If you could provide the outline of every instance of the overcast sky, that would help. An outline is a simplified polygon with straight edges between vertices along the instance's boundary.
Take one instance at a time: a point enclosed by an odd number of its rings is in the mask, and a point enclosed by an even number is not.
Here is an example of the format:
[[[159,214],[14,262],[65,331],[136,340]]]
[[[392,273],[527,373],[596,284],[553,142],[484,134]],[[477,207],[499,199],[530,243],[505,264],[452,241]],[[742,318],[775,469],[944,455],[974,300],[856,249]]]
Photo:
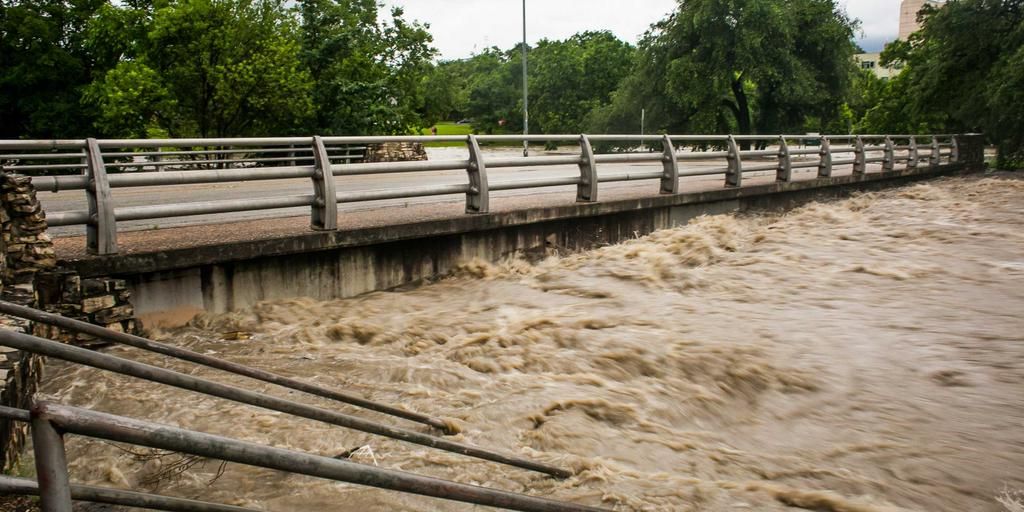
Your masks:
[[[429,23],[435,44],[444,60],[467,57],[489,46],[511,47],[522,38],[522,0],[382,0],[386,6],[402,6],[409,18]],[[676,0],[634,0],[627,2],[620,0],[527,0],[527,38],[532,44],[541,38],[562,39],[584,30],[609,30],[628,42],[635,43],[651,24],[665,17],[676,5]],[[885,42],[895,39],[898,29],[899,0],[840,0],[847,8],[850,15],[861,20],[863,34],[858,34],[862,46],[868,51],[880,51]]]

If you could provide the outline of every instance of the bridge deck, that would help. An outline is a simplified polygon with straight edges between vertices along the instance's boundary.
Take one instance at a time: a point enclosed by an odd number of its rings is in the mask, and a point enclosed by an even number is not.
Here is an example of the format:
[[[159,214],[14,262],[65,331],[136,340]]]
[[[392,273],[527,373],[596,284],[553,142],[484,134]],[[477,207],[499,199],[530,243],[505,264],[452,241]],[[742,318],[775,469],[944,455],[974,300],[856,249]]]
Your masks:
[[[275,239],[310,233],[308,208],[250,212],[239,214],[198,216],[167,220],[122,223],[118,237],[121,255],[147,254],[186,248]],[[448,195],[422,198],[339,205],[338,227],[342,231],[455,219],[465,217],[463,195]],[[520,210],[573,205],[576,186],[562,186],[539,190],[519,190],[492,193],[492,215]],[[242,198],[283,192],[291,188],[308,188],[308,180],[238,183],[226,188],[203,185],[177,187],[173,195],[194,200],[206,199],[204,195],[217,194],[222,198]],[[657,197],[657,180],[644,180],[633,182],[603,183],[600,188],[600,203]],[[69,261],[91,259],[85,250],[84,228],[58,228],[53,230],[58,258]],[[724,189],[723,176],[682,177],[680,190],[685,193],[706,192]],[[74,208],[80,194],[64,192],[57,194],[40,193],[45,208],[55,211]],[[528,173],[530,178],[570,175],[576,171],[570,165],[541,171],[508,169],[502,179],[521,178]],[[132,196],[117,199],[131,205],[156,196],[169,194],[165,189],[146,187],[132,190]],[[744,185],[761,185],[774,183],[774,172],[757,172],[745,174]],[[649,164],[601,166],[603,172],[647,171],[659,167]],[[357,189],[380,188],[390,182],[386,177],[368,176],[354,184]],[[424,179],[441,179],[456,180],[461,173],[453,172],[411,179],[405,186],[424,184]],[[794,170],[794,181],[811,180],[816,177],[816,168]],[[688,168],[721,167],[721,161],[687,163]],[[851,175],[853,166],[836,166],[833,176]],[[880,172],[880,166],[871,166],[868,172]],[[277,192],[267,192],[270,186]]]

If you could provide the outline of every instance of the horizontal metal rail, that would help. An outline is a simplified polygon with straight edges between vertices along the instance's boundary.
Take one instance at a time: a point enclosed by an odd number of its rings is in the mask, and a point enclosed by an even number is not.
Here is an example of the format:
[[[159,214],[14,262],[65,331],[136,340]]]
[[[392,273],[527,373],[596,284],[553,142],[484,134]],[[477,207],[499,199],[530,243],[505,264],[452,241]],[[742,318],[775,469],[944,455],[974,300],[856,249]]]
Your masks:
[[[40,164],[36,165],[14,165],[4,166],[4,169],[14,171],[29,171],[52,170],[79,170],[87,168],[85,164]]]
[[[470,185],[466,184],[445,184],[411,188],[384,190],[375,190],[345,193],[337,193],[336,198],[339,203],[360,202],[380,200],[410,198],[430,196],[448,195],[455,194],[463,194],[469,191]]]
[[[112,158],[127,157],[155,157],[178,156],[234,154],[277,153],[312,153],[313,149],[305,147],[273,147],[267,148],[227,149],[213,150],[173,151],[112,152],[105,152],[103,156]],[[351,147],[331,147],[325,148],[329,151],[364,151],[368,148],[365,146],[353,146]]]
[[[255,509],[206,502],[102,487],[76,484],[70,484],[69,488],[71,500],[79,501],[174,512],[256,512]],[[41,492],[38,483],[32,480],[7,476],[0,476],[0,495],[40,496]]]
[[[710,176],[719,175],[727,172],[729,168],[723,167],[717,167],[719,168],[697,169],[684,171],[680,171],[678,176],[683,177]]]
[[[679,185],[667,186],[675,178],[724,174],[727,186],[741,186],[743,173],[772,170],[768,163],[743,166],[743,159],[777,160],[780,182],[791,178],[787,169],[819,168],[819,177],[830,177],[834,167],[853,163],[855,173],[868,172],[867,164],[881,162],[883,172],[896,163],[909,163],[908,167],[953,163],[959,156],[956,135],[856,135],[780,134],[733,135],[539,134],[535,135],[393,136],[177,139],[0,140],[0,165],[4,171],[19,172],[72,170],[84,172],[76,176],[34,176],[31,181],[39,190],[53,192],[83,190],[90,199],[88,211],[45,212],[52,226],[87,225],[87,249],[94,254],[117,253],[117,222],[301,207],[310,207],[312,229],[337,230],[337,204],[460,194],[466,194],[467,213],[489,213],[489,192],[571,184],[567,178],[507,181],[488,187],[487,170],[514,167],[575,166],[580,169],[576,201],[587,202],[597,197],[597,184],[653,177],[654,170],[600,175],[595,168],[610,164],[652,164],[662,168],[658,193],[676,193]],[[125,187],[164,187],[286,179],[308,179],[313,193],[308,195],[118,207],[110,189]],[[470,158],[434,161],[352,163],[352,151],[362,151],[370,144],[452,142],[465,144]],[[349,176],[465,170],[465,183],[355,191],[325,180]],[[526,157],[485,157],[480,151],[480,143],[525,142],[578,144],[579,154]],[[686,169],[689,162],[722,159],[726,169]],[[594,153],[594,142],[640,151]],[[786,141],[797,142],[782,155],[777,146]],[[663,147],[667,140],[673,152],[646,151]],[[110,174],[107,169],[144,170]],[[833,159],[837,155],[851,154],[851,158]],[[736,142],[755,147],[742,150]]]
[[[643,162],[661,162],[665,160],[666,156],[661,153],[619,153],[617,154],[601,154],[595,155],[594,162],[601,163],[620,163]]]
[[[205,172],[193,171],[168,171],[157,173],[145,173],[115,174],[108,177],[111,188],[175,185],[236,182],[304,178],[311,178],[315,170],[313,166],[303,166],[301,167],[281,167],[242,169],[226,169],[210,170]]]
[[[207,380],[142,363],[9,330],[0,330],[0,345],[59,359],[233,401],[244,404],[284,413],[428,447],[564,478],[571,476],[572,472],[564,469],[408,430],[397,428],[356,417]]]
[[[640,180],[659,179],[663,177],[663,171],[659,170],[655,171],[643,171],[623,172],[604,174],[599,175],[598,180],[600,182],[620,182]]]
[[[3,418],[15,421],[25,422],[29,422],[31,418],[30,412],[27,410],[9,407],[7,406],[0,406],[0,418]]]
[[[274,162],[305,161],[313,161],[314,157],[311,155],[304,156],[299,155],[291,157],[279,157],[232,159],[206,160],[170,160],[148,161],[118,162],[107,162],[105,166],[114,168],[145,167],[169,167],[178,166],[182,167],[187,166],[198,167],[203,171],[202,166],[227,164],[254,164]]]
[[[513,190],[531,188],[538,188],[571,185],[578,185],[582,179],[578,176],[543,178],[536,179],[507,181],[490,183],[489,187],[491,191]]]
[[[138,148],[187,147],[212,147],[216,146],[233,147],[295,146],[306,146],[312,141],[309,137],[261,137],[257,138],[200,138],[166,139],[101,139],[96,141],[101,149]]]
[[[219,358],[122,332],[114,331],[100,326],[0,300],[0,313],[60,328],[71,332],[89,335],[109,342],[121,344],[243,376],[321,397],[431,426],[449,434],[455,434],[449,423],[441,419],[376,402],[357,396],[333,390]]]
[[[265,198],[241,199],[203,202],[198,202],[126,207],[114,209],[115,219],[119,221],[140,220],[196,215],[260,210],[308,206],[312,205],[316,199],[314,195],[294,195]]]
[[[344,176],[398,173],[455,170],[466,170],[470,164],[469,160],[439,160],[437,161],[419,161],[384,163],[364,163],[331,165],[331,171],[334,176]]]
[[[560,165],[578,165],[582,163],[582,157],[578,155],[559,155],[556,156],[518,157],[512,158],[490,159],[485,160],[486,168],[492,168],[525,167]]]
[[[59,153],[50,152],[46,153],[7,154],[0,155],[0,160],[48,160],[71,159],[81,159],[87,156],[85,153]]]
[[[60,457],[49,459],[37,456],[37,469],[58,474],[55,481],[40,479],[40,488],[43,499],[43,512],[70,510],[71,489],[67,483],[67,466],[63,456],[63,434],[78,435],[141,446],[280,471],[412,494],[512,510],[532,512],[597,512],[604,509],[461,483],[327,457],[309,454],[108,414],[43,401],[34,405],[31,412],[33,428],[49,428],[57,433],[56,438],[47,439],[46,446],[34,446],[38,455],[46,450],[59,452]]]
[[[728,151],[714,151],[700,152],[694,151],[696,152],[682,153],[677,153],[676,156],[677,160],[703,160],[721,158],[725,158],[729,156]]]

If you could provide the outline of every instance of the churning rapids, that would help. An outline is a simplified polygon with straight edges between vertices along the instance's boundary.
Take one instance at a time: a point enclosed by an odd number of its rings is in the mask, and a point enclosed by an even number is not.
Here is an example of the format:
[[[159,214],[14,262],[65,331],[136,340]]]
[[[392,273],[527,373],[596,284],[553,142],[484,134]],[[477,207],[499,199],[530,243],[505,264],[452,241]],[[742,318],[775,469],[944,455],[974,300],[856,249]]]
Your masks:
[[[353,451],[358,462],[624,511],[774,511],[798,509],[851,512],[1003,510],[996,497],[1024,485],[1024,183],[1018,176],[948,178],[774,213],[702,217],[685,226],[580,254],[553,256],[541,262],[469,263],[455,276],[415,288],[327,302],[300,299],[265,303],[239,313],[197,318],[189,328],[150,334],[196,350],[454,420],[463,428],[457,440],[575,469],[577,476],[564,480],[230,403],[99,371],[52,363],[44,395],[66,403],[327,456]],[[104,442],[69,438],[73,478],[80,482],[138,488],[274,511],[469,511],[472,506],[210,461],[195,465]],[[127,349],[113,347],[112,353],[414,429],[414,425]]]

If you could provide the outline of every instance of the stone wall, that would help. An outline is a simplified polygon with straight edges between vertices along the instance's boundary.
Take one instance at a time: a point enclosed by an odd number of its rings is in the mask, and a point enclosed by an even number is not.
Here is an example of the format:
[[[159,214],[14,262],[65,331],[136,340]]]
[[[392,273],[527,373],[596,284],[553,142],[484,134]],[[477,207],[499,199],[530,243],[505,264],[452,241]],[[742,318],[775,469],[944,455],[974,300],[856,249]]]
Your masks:
[[[368,144],[365,162],[389,162],[412,161],[424,161],[428,159],[426,152],[422,143],[416,142],[387,142],[389,143]]]
[[[99,278],[81,279],[77,272],[61,269],[39,273],[36,280],[37,308],[48,312],[102,326],[115,331],[139,334],[139,325],[134,316],[134,311],[125,279]],[[109,344],[88,335],[68,332],[48,325],[36,324],[32,330],[35,335],[79,346],[95,348]]]
[[[136,333],[141,329],[136,320],[125,281],[106,277],[81,279],[77,272],[59,268],[52,242],[48,235],[45,216],[29,177],[0,172],[0,222],[0,296],[3,300],[56,313],[123,332]],[[43,358],[24,352],[0,346],[0,405],[28,409],[43,375]],[[11,329],[73,344],[92,348],[105,344],[90,336],[65,332],[52,327],[0,315],[0,329]],[[26,440],[27,424],[0,420],[0,461],[5,471],[17,462]]]
[[[57,265],[52,243],[46,232],[47,227],[44,214],[28,177],[3,173],[0,177],[0,196],[2,200],[0,234],[0,296],[3,300],[27,306],[35,306],[35,278],[38,273],[54,269]],[[43,372],[43,358],[5,347],[0,347],[0,405],[25,409],[29,406]],[[0,420],[0,460],[5,470],[16,462],[27,437],[27,424]],[[0,328],[31,332],[31,327],[28,321],[0,316]]]
[[[51,239],[46,233],[47,227],[44,213],[28,177],[10,174],[3,174],[0,183],[3,207],[0,211],[0,221],[2,221],[3,262],[2,283],[4,300],[25,304],[29,304],[33,299],[33,282],[38,271],[56,268],[56,258]]]

